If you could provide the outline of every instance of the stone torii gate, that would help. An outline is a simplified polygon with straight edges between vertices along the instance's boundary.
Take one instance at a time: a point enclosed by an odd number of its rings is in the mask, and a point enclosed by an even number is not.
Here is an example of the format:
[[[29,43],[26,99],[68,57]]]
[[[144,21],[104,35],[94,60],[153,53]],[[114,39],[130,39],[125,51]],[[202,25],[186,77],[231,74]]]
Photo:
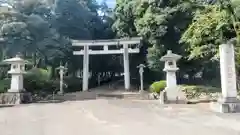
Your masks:
[[[93,55],[110,54],[123,54],[124,64],[124,75],[125,89],[128,90],[130,89],[130,81],[129,62],[129,53],[138,53],[140,52],[139,45],[141,43],[141,39],[143,39],[139,37],[136,37],[132,38],[115,39],[105,40],[72,40],[72,45],[77,47],[81,47],[81,50],[79,51],[73,51],[73,54],[76,55],[83,55],[83,81],[82,90],[87,92],[88,88],[89,68],[89,55]],[[95,47],[93,46],[103,47],[103,49],[99,50],[91,50],[90,47]],[[118,49],[111,49],[108,47],[116,46],[121,47]],[[137,45],[136,47],[132,49],[130,46],[131,45]]]

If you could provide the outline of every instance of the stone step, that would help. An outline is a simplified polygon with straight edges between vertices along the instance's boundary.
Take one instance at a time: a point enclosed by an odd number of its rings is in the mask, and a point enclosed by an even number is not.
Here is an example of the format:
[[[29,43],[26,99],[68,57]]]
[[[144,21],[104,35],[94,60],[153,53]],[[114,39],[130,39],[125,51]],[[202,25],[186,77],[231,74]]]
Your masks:
[[[145,100],[149,100],[150,98],[148,93],[143,93],[145,94],[141,93],[134,93],[128,92],[130,93],[118,93],[106,94],[108,93],[104,94],[100,94],[96,95],[99,96],[96,98],[110,98],[125,99],[132,99]]]
[[[54,99],[59,100],[73,101],[76,100],[85,100],[96,99],[96,94],[89,92],[80,92],[78,93],[73,93],[61,95],[56,95],[55,94]]]
[[[124,93],[103,93],[87,92],[80,92],[76,93],[70,93],[62,95],[55,95],[53,99],[53,96],[49,97],[49,100],[60,100],[69,101],[82,100],[86,100],[103,99],[113,99],[111,98],[118,99],[127,99],[132,100],[130,99],[145,100],[149,100],[150,98],[148,93],[130,93],[132,92]]]

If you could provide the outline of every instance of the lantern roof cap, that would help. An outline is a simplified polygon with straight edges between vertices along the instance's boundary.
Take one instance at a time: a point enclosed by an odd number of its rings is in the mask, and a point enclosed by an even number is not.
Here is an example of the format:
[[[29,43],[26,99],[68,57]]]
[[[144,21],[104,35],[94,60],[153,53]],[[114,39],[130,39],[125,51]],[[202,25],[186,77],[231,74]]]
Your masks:
[[[139,68],[145,68],[146,66],[144,64],[140,64],[136,67]]]
[[[60,70],[66,70],[69,69],[62,65],[62,62],[61,62],[60,61],[60,66],[57,68],[55,69]]]
[[[172,53],[172,51],[170,50],[168,50],[166,55],[162,56],[160,60],[162,61],[175,60],[175,61],[179,60],[182,56],[181,56],[177,54]]]
[[[15,57],[8,59],[4,60],[3,62],[8,64],[17,63],[25,63],[25,64],[29,62],[25,60],[20,57],[20,55],[16,55]]]
[[[61,65],[62,66],[60,66],[57,68],[55,69],[60,70],[62,69],[67,70],[67,68]]]

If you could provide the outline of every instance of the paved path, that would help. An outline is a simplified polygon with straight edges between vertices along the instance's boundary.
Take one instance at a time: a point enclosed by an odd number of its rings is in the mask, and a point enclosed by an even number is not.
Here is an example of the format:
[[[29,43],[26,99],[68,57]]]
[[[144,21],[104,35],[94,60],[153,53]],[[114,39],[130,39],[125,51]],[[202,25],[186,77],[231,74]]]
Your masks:
[[[37,104],[23,105],[6,108],[0,108],[0,135],[240,135],[240,114],[223,114],[213,113],[208,110],[206,105],[172,105],[166,106],[160,105],[155,101],[141,101],[119,100],[108,100],[100,99],[98,100],[93,100],[73,102],[67,102],[55,104]]]

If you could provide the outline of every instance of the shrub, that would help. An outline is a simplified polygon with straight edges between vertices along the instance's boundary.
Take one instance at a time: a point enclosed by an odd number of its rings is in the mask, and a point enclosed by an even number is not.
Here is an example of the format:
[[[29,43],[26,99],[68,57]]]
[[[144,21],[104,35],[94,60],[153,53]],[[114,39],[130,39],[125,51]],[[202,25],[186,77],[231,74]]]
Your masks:
[[[219,93],[221,92],[221,88],[209,86],[197,85],[181,85],[180,87],[181,89],[186,95],[188,99],[195,98],[197,98],[204,94],[207,95],[211,96],[214,93]]]
[[[150,87],[150,91],[152,92],[159,93],[163,90],[165,89],[166,85],[166,81],[164,80],[160,80],[162,81],[154,82]]]
[[[82,80],[80,78],[74,77],[66,77],[65,76],[64,81],[67,85],[67,88],[64,89],[65,92],[73,92],[80,91],[82,88]]]
[[[221,92],[221,89],[217,87],[208,86],[198,85],[181,85],[181,87],[182,91],[187,92],[194,92],[203,93],[201,92],[208,93],[212,93]]]
[[[10,83],[11,81],[8,77],[7,79],[1,80],[0,81],[0,93],[7,92],[7,91],[10,87]]]
[[[36,93],[42,92],[47,93],[51,93],[56,90],[58,86],[58,82],[54,80],[50,80],[50,72],[47,70],[39,68],[34,68],[30,70],[24,76],[24,85],[25,89],[29,92]]]
[[[37,68],[32,68],[34,69],[29,70],[25,76],[27,78],[31,78],[35,80],[41,81],[45,81],[50,80],[51,75],[50,71],[46,70],[47,69]]]

